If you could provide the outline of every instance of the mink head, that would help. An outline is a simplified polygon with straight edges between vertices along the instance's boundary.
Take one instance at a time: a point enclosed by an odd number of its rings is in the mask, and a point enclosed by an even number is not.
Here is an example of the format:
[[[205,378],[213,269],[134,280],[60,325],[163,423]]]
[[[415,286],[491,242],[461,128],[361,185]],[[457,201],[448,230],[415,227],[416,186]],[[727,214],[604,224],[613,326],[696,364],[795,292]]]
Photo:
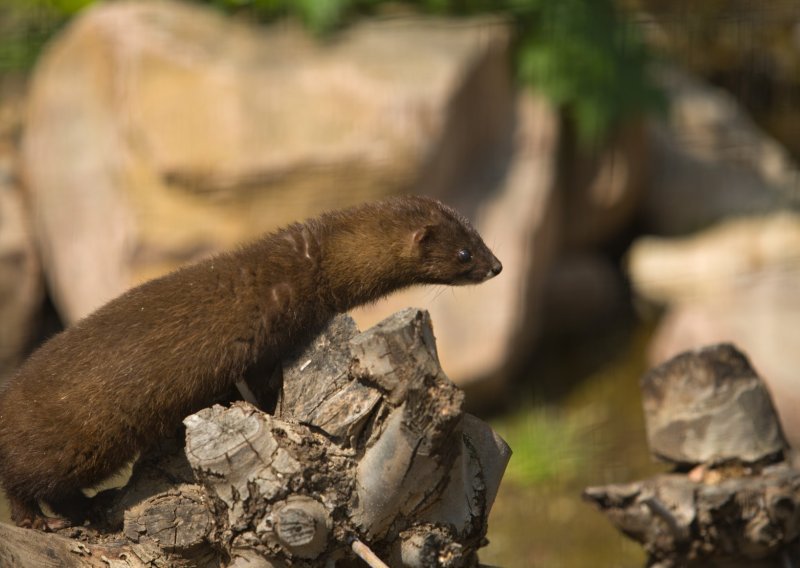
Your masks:
[[[374,300],[395,290],[416,284],[434,284],[457,285],[481,283],[500,273],[502,266],[467,220],[453,210],[434,199],[416,196],[393,198],[327,214],[308,226],[322,239],[323,253],[321,267],[331,305],[339,311]]]
[[[452,209],[436,201],[420,197],[423,203],[428,203],[429,213],[425,222],[415,227],[410,236],[413,253],[417,260],[422,282],[427,283],[455,285],[475,284],[483,282],[499,274],[503,266],[485,244],[478,233],[465,218]]]

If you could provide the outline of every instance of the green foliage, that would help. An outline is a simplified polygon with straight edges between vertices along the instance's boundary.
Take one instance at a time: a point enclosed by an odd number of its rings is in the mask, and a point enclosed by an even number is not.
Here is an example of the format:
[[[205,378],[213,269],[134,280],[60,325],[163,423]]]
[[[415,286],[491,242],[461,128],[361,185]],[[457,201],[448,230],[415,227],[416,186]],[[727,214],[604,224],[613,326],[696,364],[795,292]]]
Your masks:
[[[612,0],[405,0],[405,4],[413,6],[425,13],[456,15],[491,13],[508,15],[515,28],[515,56],[517,75],[521,83],[534,86],[565,111],[575,125],[579,139],[584,145],[599,142],[617,124],[646,112],[660,109],[664,104],[663,96],[651,83],[647,75],[648,54],[634,26],[621,17]],[[345,25],[355,17],[372,11],[387,0],[209,0],[230,10],[247,10],[259,19],[267,21],[286,15],[296,17],[317,34],[329,34]]]
[[[72,15],[93,1],[91,0],[0,0],[0,72],[23,70],[31,67],[42,48],[55,31],[61,27]]]
[[[522,83],[534,85],[556,104],[564,108],[572,117],[582,142],[593,142],[602,137],[616,124],[631,116],[663,107],[663,95],[651,83],[647,75],[648,54],[633,25],[620,19],[611,0],[510,0],[517,5],[516,19],[518,29],[517,72]]]
[[[647,78],[648,54],[633,26],[623,20],[611,0],[407,0],[403,3],[425,13],[459,15],[492,13],[507,15],[515,28],[515,61],[518,78],[524,84],[534,86],[565,111],[575,125],[581,142],[587,143],[598,142],[618,123],[663,105],[662,96]],[[213,5],[228,12],[245,14],[260,21],[270,21],[293,16],[318,35],[331,34],[361,15],[372,13],[388,0],[194,0]],[[0,38],[0,67],[4,60],[25,64],[38,49],[49,31],[93,0],[3,0],[19,13],[28,14],[27,24],[39,29],[25,30],[22,38]]]

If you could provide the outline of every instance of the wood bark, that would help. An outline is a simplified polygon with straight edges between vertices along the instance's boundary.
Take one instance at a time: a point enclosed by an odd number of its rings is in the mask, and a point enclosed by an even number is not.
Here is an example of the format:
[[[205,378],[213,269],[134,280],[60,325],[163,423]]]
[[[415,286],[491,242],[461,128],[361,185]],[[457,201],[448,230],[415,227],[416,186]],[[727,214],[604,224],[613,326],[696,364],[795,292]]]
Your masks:
[[[0,524],[0,566],[174,566],[299,567],[364,565],[352,552],[353,543],[365,544],[389,566],[426,567],[476,567],[478,548],[485,543],[486,520],[511,451],[486,424],[462,412],[463,393],[449,381],[439,366],[430,318],[426,312],[408,308],[361,334],[347,315],[338,318],[308,346],[287,357],[282,366],[283,381],[273,416],[246,402],[211,406],[185,419],[185,445],[168,440],[140,460],[124,489],[99,494],[94,514],[101,522],[50,534]]]
[[[783,462],[758,472],[714,470],[711,479],[696,481],[684,474],[664,474],[644,481],[587,488],[583,497],[597,506],[619,530],[643,545],[648,554],[648,565],[652,568],[788,568],[800,566],[800,472]]]
[[[653,456],[673,464],[675,472],[632,483],[586,488],[584,498],[597,506],[618,529],[643,545],[648,554],[648,566],[655,568],[742,568],[746,567],[789,568],[800,566],[800,472],[783,460],[786,444],[768,390],[743,353],[730,344],[719,344],[683,353],[647,373],[641,382],[648,439]]]

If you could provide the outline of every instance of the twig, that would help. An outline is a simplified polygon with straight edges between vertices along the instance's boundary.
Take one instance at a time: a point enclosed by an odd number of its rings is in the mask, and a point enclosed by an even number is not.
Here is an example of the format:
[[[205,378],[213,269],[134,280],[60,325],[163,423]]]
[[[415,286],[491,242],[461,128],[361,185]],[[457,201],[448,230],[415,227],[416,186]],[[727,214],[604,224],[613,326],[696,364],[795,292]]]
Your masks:
[[[351,547],[354,553],[372,568],[389,568],[389,566],[379,559],[372,550],[358,539],[354,539],[351,544]]]

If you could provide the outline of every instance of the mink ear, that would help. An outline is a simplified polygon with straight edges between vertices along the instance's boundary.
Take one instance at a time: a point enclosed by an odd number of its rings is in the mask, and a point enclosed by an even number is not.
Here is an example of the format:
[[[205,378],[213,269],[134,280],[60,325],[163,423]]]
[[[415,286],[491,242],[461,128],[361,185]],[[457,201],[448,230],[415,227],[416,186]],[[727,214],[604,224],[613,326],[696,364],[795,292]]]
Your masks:
[[[412,235],[412,241],[413,245],[418,246],[428,240],[429,240],[432,235],[433,229],[433,225],[427,225],[423,227],[416,230]]]
[[[423,245],[432,238],[433,230],[433,225],[427,225],[413,231],[410,241],[408,244],[408,253],[413,257],[419,257],[423,252]]]

